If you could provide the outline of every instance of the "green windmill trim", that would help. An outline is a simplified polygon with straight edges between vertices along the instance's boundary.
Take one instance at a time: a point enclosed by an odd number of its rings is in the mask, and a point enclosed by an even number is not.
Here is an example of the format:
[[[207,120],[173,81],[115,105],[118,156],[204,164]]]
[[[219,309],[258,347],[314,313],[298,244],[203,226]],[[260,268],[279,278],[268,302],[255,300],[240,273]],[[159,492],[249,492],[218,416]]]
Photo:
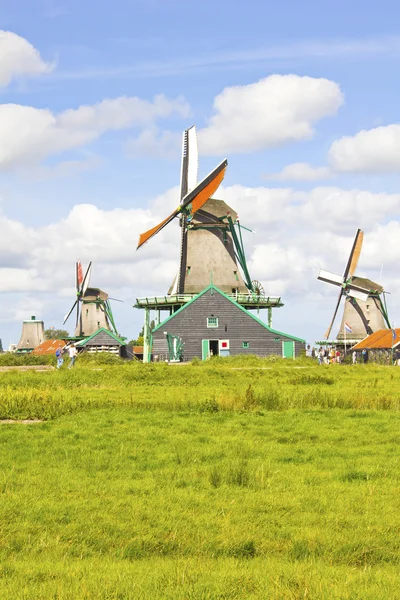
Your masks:
[[[125,346],[127,344],[122,339],[117,336],[111,331],[103,327],[101,328],[100,328],[94,333],[91,336],[87,337],[76,343],[76,346],[82,346],[93,339],[94,338],[101,332],[105,332],[107,334],[120,344],[121,346]]]

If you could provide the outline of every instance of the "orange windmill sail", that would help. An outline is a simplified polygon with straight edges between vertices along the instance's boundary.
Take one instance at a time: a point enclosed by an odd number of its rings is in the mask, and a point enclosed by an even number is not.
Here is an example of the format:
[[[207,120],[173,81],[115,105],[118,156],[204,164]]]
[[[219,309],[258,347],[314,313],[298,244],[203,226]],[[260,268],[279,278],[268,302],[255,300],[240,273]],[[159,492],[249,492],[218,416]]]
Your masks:
[[[182,199],[181,205],[159,224],[145,232],[140,234],[137,249],[141,247],[145,243],[165,227],[171,221],[182,212],[189,210],[193,214],[202,208],[202,207],[216,191],[224,178],[227,166],[227,160],[225,159],[206,177],[191,191]]]

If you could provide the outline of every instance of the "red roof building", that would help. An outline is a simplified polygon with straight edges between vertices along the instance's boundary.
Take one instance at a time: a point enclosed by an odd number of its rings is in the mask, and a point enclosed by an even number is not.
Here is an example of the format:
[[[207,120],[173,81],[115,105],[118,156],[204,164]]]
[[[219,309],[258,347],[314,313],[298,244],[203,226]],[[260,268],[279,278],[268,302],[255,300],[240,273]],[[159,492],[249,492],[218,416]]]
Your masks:
[[[38,346],[31,352],[36,355],[42,355],[55,354],[58,348],[63,349],[67,343],[62,340],[46,340]]]

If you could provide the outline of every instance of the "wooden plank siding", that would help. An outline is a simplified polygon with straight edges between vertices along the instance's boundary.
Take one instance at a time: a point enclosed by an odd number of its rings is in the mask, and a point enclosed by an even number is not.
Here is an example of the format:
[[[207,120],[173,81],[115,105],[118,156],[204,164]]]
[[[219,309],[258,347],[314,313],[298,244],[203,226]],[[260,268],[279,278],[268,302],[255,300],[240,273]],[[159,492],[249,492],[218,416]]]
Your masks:
[[[237,305],[222,294],[215,288],[210,288],[158,326],[153,332],[153,341],[152,354],[161,360],[168,358],[168,351],[165,332],[180,336],[184,342],[183,359],[189,361],[196,357],[202,358],[202,340],[229,340],[230,355],[249,354],[255,354],[259,356],[282,355],[282,341],[295,341],[295,358],[305,351],[305,342],[294,338],[289,335],[272,330],[252,317],[250,313]],[[207,327],[207,317],[218,317],[218,327],[214,328]],[[243,342],[248,342],[249,348],[243,348]]]

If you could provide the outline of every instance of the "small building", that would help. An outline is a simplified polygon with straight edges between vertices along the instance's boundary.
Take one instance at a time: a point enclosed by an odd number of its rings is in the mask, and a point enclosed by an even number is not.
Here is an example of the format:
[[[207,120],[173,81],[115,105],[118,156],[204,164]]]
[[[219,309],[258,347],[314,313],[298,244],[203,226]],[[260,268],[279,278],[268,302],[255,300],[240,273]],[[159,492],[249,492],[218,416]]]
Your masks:
[[[359,342],[352,347],[353,350],[360,354],[365,350],[367,353],[368,361],[375,362],[381,364],[392,364],[393,359],[396,361],[400,359],[400,328],[395,329],[381,329],[364,338],[361,342]]]
[[[189,361],[196,357],[204,360],[213,355],[221,356],[254,354],[262,357],[276,355],[286,358],[295,358],[305,352],[305,340],[274,330],[261,320],[215,286],[211,284],[152,330],[152,347],[151,352],[154,360],[169,360],[171,344],[167,343],[170,338],[179,339],[179,344],[183,348],[181,360]]]
[[[126,343],[109,330],[104,328],[100,328],[90,336],[80,341],[75,344],[78,351],[84,351],[91,353],[105,352],[125,358],[126,356]]]
[[[63,349],[67,343],[63,340],[47,340],[42,343],[33,350],[31,354],[38,355],[44,355],[55,354],[58,349],[64,350]]]

